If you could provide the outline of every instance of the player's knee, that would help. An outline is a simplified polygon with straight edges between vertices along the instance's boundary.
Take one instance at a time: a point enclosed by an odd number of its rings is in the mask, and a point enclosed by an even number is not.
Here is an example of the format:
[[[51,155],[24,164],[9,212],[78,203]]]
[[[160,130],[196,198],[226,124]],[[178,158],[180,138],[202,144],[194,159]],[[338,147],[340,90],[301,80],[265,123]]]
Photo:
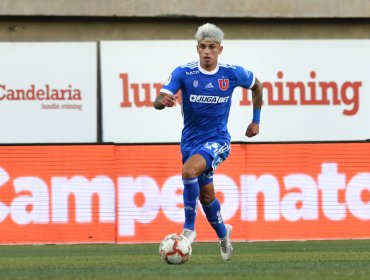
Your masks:
[[[182,178],[191,178],[198,177],[200,175],[200,171],[198,169],[191,165],[187,165],[185,164],[182,169]]]

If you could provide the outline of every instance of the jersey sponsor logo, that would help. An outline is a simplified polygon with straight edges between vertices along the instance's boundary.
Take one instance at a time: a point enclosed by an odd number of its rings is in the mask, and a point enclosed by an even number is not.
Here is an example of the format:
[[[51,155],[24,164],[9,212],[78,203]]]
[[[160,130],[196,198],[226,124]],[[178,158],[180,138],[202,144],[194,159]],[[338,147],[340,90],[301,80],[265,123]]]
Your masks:
[[[199,70],[194,70],[196,71],[187,71],[185,72],[187,76],[188,75],[192,75],[200,73],[199,72]]]
[[[229,98],[229,96],[225,97],[215,96],[197,95],[190,95],[190,102],[201,103],[214,103],[212,104],[219,103],[223,103],[228,102]]]
[[[226,91],[228,89],[229,85],[229,79],[218,79],[219,88],[223,91]]]

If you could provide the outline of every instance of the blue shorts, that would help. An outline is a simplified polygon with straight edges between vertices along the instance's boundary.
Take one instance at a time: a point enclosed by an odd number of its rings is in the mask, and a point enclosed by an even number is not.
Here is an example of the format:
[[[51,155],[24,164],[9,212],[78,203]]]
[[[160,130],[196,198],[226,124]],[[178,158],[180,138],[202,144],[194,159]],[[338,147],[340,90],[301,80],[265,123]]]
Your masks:
[[[214,172],[219,165],[229,156],[230,152],[230,144],[225,142],[208,142],[201,146],[188,151],[184,151],[182,155],[182,162],[184,163],[191,157],[196,154],[200,154],[206,160],[208,168],[198,177],[198,182],[200,187],[201,187],[210,183],[213,182],[213,176]]]

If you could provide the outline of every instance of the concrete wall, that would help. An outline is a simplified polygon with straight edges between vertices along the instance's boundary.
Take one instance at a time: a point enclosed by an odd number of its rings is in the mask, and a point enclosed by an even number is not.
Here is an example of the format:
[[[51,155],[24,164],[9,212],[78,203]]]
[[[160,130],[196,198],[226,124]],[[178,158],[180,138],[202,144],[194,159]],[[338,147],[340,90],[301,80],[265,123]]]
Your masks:
[[[128,0],[124,1],[114,0],[0,0],[0,42],[15,42],[32,41],[36,42],[51,41],[89,41],[112,40],[169,39],[192,39],[197,27],[206,22],[212,22],[218,24],[226,33],[225,39],[370,39],[370,1],[364,0],[282,0],[278,1],[258,0],[196,0],[192,1],[182,0]]]
[[[197,26],[207,21],[219,24],[225,32],[225,39],[347,39],[370,39],[370,20],[352,21],[324,20],[251,20],[237,20],[203,19],[185,20],[181,19],[159,20],[142,19],[138,20],[111,19],[47,18],[9,18],[0,20],[0,42],[18,42],[29,41],[33,42],[54,41],[89,41],[110,40],[171,39],[193,39]]]
[[[0,0],[0,15],[61,16],[90,16],[94,17],[98,16],[109,17],[113,16],[122,17],[170,17],[174,16],[179,17],[185,16],[189,17],[244,18],[354,18],[365,18],[370,16],[370,1],[364,0],[195,0],[191,1],[187,0],[54,0],[50,1],[40,0]]]

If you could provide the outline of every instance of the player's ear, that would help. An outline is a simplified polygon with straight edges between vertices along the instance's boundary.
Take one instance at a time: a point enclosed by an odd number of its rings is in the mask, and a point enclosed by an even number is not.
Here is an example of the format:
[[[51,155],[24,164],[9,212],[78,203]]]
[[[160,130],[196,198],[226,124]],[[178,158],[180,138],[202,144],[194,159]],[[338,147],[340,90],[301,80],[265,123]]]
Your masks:
[[[196,50],[199,54],[199,44],[197,44],[196,46]]]
[[[221,45],[220,44],[219,53],[220,54],[221,54],[223,50],[223,46]]]

